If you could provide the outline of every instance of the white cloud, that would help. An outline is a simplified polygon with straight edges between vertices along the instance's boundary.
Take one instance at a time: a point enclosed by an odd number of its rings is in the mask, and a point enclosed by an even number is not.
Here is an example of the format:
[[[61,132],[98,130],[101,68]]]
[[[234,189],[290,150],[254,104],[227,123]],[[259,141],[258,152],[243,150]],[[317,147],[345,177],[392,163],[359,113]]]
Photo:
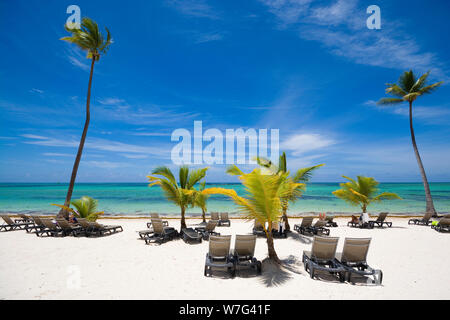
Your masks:
[[[269,8],[269,11],[277,17],[280,23],[279,27],[285,27],[290,24],[298,22],[299,18],[308,12],[309,6],[312,0],[259,0]]]
[[[43,153],[44,156],[57,157],[72,157],[75,155],[71,154],[57,153]]]
[[[196,37],[195,43],[204,43],[213,41],[217,41],[222,40],[224,36],[223,33],[217,32],[210,32],[212,33],[208,33],[198,34]]]
[[[83,161],[82,164],[84,165],[101,168],[106,169],[113,169],[123,167],[129,167],[133,164],[121,162],[101,161]]]
[[[30,90],[30,92],[35,93],[43,94],[44,92],[44,91],[39,89],[33,88]]]
[[[431,70],[431,75],[444,81],[448,80],[446,67],[434,53],[423,51],[409,32],[402,31],[401,23],[392,19],[382,25],[382,30],[368,30],[365,24],[366,15],[363,6],[358,6],[358,0],[338,0],[328,6],[315,6],[309,1],[269,0],[261,0],[268,7],[268,11],[274,14],[284,27],[292,26],[298,27],[299,37],[306,40],[319,42],[333,54],[350,60],[359,64],[403,70],[411,68],[424,72]]]
[[[101,104],[106,105],[115,105],[122,104],[126,101],[125,100],[116,98],[103,98],[105,99],[100,99],[98,100]]]
[[[315,151],[323,149],[335,144],[336,142],[331,139],[318,134],[304,133],[296,134],[289,137],[287,139],[280,143],[280,150],[288,150],[292,152],[292,154],[296,156],[307,153],[311,151]]]
[[[117,153],[133,153],[147,155],[153,155],[161,158],[164,157],[163,151],[165,149],[158,147],[151,147],[128,144],[116,141],[96,138],[91,138],[86,140],[85,148],[98,150],[101,151],[107,151]],[[40,136],[29,134],[24,134],[21,136],[32,140],[25,141],[24,143],[51,147],[78,147],[80,141],[73,139],[60,139]],[[167,148],[169,154],[171,148]]]
[[[433,124],[438,125],[442,124],[444,125],[448,125],[450,118],[450,108],[445,106],[427,106],[413,105],[413,119],[429,124]],[[378,110],[389,113],[406,117],[409,117],[409,106],[405,103],[397,105],[377,105],[375,100],[368,100],[363,104],[370,107],[374,107]]]
[[[212,7],[205,2],[207,1],[201,0],[166,0],[166,4],[172,7],[183,15],[200,18],[206,18],[215,20],[219,18],[218,14],[214,11]]]
[[[122,154],[122,156],[123,156],[130,159],[144,159],[149,157],[146,155],[130,154]]]

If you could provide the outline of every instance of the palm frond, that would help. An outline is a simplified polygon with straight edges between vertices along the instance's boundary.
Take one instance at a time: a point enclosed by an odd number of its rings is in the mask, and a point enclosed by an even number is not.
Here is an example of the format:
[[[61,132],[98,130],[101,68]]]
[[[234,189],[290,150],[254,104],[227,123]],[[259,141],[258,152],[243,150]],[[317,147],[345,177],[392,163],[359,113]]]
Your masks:
[[[404,91],[408,93],[412,91],[411,90],[416,82],[416,80],[412,70],[408,70],[410,71],[405,71],[400,77],[398,81],[399,83],[399,85],[403,90]]]
[[[226,173],[232,175],[236,175],[240,176],[244,174],[236,165],[232,165],[227,168]]]
[[[169,180],[172,184],[177,185],[176,179],[175,178],[173,174],[169,168],[164,166],[162,166],[155,168],[152,172],[152,174],[156,175],[160,175],[164,177]],[[152,178],[152,180],[155,180],[159,178],[154,177],[156,178]],[[152,176],[148,176],[150,180],[150,178]]]
[[[428,86],[424,87],[419,90],[420,94],[430,94],[445,82],[441,81]]]
[[[380,105],[389,105],[403,103],[404,101],[403,99],[395,98],[382,98],[375,104]]]
[[[320,164],[314,166],[302,168],[297,171],[293,178],[292,178],[294,182],[307,182],[311,179],[312,175],[315,171],[316,170],[321,167],[325,165],[324,164]]]
[[[206,173],[209,168],[202,168],[200,169],[192,170],[189,175],[189,177],[187,185],[186,184],[186,189],[190,189],[194,187],[195,185],[196,184],[206,176]]]

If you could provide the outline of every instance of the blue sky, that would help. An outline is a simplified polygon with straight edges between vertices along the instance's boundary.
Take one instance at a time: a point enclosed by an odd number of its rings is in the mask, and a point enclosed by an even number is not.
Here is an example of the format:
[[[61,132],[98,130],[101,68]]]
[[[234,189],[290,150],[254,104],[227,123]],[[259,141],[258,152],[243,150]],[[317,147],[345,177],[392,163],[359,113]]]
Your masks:
[[[201,120],[205,129],[267,128],[280,130],[280,148],[288,153],[288,165],[292,169],[319,163],[327,164],[316,175],[314,181],[342,181],[341,175],[369,175],[381,181],[421,181],[411,144],[406,106],[380,107],[373,102],[384,96],[385,83],[397,81],[400,73],[411,68],[419,74],[431,69],[430,81],[446,81],[434,94],[420,98],[415,104],[415,126],[418,143],[430,181],[450,181],[450,127],[449,48],[447,39],[450,29],[447,19],[449,5],[447,1],[356,1],[265,0],[241,1],[164,0],[158,1],[49,1],[16,0],[0,2],[0,44],[3,50],[0,64],[0,182],[68,182],[84,121],[89,62],[74,46],[58,40],[66,34],[63,26],[68,16],[65,9],[72,4],[79,5],[83,16],[88,16],[110,29],[115,43],[96,66],[93,86],[91,123],[77,182],[146,182],[145,175],[159,164],[174,167],[170,159],[170,150],[177,144],[169,139],[172,131],[178,128],[193,130],[193,121]],[[381,8],[382,30],[368,30],[366,8],[373,3]],[[224,173],[225,166],[213,165],[206,181],[237,181]]]

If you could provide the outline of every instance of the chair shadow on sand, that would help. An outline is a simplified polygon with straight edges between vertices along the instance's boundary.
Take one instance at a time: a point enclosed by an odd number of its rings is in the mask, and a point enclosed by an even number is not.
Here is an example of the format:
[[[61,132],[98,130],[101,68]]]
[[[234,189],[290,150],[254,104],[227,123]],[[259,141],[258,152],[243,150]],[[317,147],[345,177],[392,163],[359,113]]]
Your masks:
[[[280,286],[286,283],[290,280],[293,279],[295,274],[310,278],[309,277],[309,273],[303,272],[304,266],[300,258],[291,255],[281,261],[281,265],[276,264],[267,258],[262,261],[263,267],[263,271],[260,280],[266,287],[273,287]],[[310,281],[321,281],[343,285],[348,284],[348,282],[344,283],[340,282],[337,276],[325,271],[316,270],[316,278]],[[360,275],[353,275],[350,284],[362,286],[380,286],[378,285],[374,285],[369,277]]]

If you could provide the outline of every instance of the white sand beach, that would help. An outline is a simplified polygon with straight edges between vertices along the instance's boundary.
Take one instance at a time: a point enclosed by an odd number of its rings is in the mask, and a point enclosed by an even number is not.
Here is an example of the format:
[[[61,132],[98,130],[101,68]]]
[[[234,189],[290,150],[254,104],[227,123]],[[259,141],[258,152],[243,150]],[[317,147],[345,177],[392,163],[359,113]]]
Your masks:
[[[0,232],[0,299],[228,299],[450,299],[450,274],[447,269],[450,264],[450,234],[442,234],[423,226],[408,226],[407,219],[399,218],[386,219],[393,222],[393,228],[368,230],[346,227],[347,218],[337,218],[339,227],[331,229],[331,236],[341,237],[337,250],[342,251],[344,237],[371,237],[372,241],[367,260],[371,266],[382,269],[384,276],[382,286],[342,283],[334,281],[312,280],[304,270],[301,260],[303,250],[310,250],[312,238],[292,232],[287,239],[275,239],[275,249],[287,267],[277,270],[263,263],[263,273],[259,277],[245,271],[231,280],[223,277],[207,278],[203,275],[205,256],[208,250],[208,242],[190,245],[178,239],[159,245],[145,245],[144,241],[138,239],[137,230],[145,229],[147,219],[101,219],[102,224],[119,224],[123,226],[124,232],[101,238],[39,238],[24,231]],[[217,231],[224,235],[247,234],[252,231],[252,223],[234,219],[229,227],[218,227]],[[256,247],[256,257],[262,261],[266,256],[267,248],[264,238],[259,238]],[[170,225],[178,228],[180,220],[170,220]],[[188,220],[188,225],[199,224],[200,220]],[[299,223],[301,219],[290,219],[291,225]]]

